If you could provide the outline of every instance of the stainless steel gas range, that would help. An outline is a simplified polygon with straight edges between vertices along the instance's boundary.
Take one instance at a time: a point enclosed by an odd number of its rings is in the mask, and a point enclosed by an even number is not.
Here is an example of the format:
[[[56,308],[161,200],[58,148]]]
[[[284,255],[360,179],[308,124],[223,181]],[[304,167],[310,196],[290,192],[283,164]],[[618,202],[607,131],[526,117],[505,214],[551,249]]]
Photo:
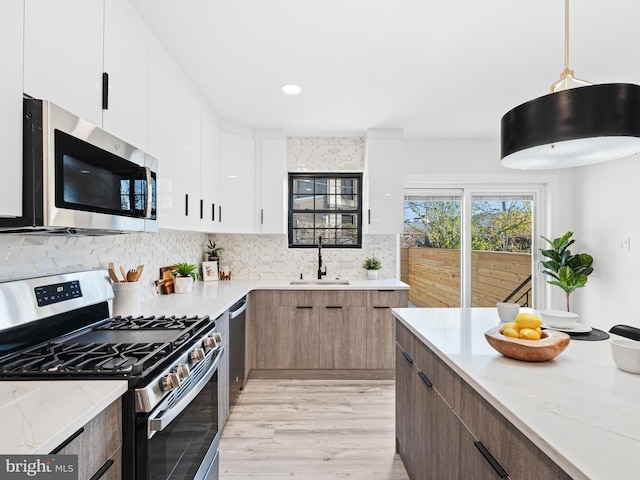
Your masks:
[[[0,380],[125,379],[129,387],[123,398],[123,463],[122,478],[128,480],[163,479],[218,479],[218,381],[217,368],[223,353],[222,340],[214,322],[207,317],[110,317],[108,300],[114,297],[107,271],[98,270],[0,283]]]

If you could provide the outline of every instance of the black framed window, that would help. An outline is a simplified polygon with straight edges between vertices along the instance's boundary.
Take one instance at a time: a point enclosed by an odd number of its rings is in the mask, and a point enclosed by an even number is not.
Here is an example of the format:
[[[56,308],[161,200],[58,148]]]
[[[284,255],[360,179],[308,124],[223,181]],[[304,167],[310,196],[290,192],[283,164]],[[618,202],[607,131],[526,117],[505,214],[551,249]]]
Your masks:
[[[318,247],[318,238],[322,236],[322,246],[330,248],[361,248],[362,242],[362,173],[302,173],[289,175],[289,247]]]

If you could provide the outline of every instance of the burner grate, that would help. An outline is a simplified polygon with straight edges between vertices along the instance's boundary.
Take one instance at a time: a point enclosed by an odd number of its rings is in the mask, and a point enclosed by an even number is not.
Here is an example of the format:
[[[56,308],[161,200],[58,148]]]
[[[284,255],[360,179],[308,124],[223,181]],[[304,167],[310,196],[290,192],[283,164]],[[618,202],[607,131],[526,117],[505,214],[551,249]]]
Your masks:
[[[178,317],[174,316],[168,317],[163,316],[157,317],[153,316],[147,317],[141,317],[135,318],[131,316],[125,317],[116,317],[109,320],[109,322],[95,328],[101,330],[126,330],[153,329],[170,329],[185,330],[190,328],[203,319],[196,317]]]

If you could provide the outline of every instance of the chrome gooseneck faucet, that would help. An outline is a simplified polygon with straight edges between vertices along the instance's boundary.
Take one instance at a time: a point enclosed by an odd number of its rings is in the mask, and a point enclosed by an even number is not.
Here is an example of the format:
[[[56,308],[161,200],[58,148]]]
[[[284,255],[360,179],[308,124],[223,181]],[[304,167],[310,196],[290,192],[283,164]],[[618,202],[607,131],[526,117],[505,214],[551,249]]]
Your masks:
[[[322,238],[321,235],[318,239],[318,268],[317,279],[321,281],[322,277],[327,275],[327,270],[326,265],[324,271],[322,271],[322,253],[321,255],[322,247]]]

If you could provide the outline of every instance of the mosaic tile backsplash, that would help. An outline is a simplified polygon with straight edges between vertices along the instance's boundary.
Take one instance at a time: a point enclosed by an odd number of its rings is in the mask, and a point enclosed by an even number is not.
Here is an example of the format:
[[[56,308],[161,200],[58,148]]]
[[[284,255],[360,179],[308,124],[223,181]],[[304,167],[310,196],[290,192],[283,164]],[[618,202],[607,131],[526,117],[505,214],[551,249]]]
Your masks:
[[[42,236],[0,235],[0,281],[4,281],[85,270],[107,268],[110,262],[114,262],[117,271],[121,265],[127,270],[141,264],[146,265],[141,278],[142,298],[148,298],[155,294],[155,282],[159,277],[159,268],[171,265],[177,262],[201,263],[207,240],[206,234],[174,232],[163,233],[141,233],[104,236]]]
[[[289,137],[287,143],[287,158],[288,172],[326,172],[349,171],[364,171],[364,149],[365,145],[363,137]]]
[[[318,261],[318,249],[288,248],[287,235],[260,235],[217,234],[209,236],[225,249],[221,257],[221,266],[228,266],[235,278],[276,279],[288,278],[297,280],[302,273],[304,279],[312,279],[317,277]],[[337,278],[358,279],[366,279],[366,272],[361,265],[367,257],[376,256],[382,263],[383,267],[378,273],[379,278],[396,278],[398,242],[397,235],[363,235],[363,245],[361,249],[335,249],[323,248],[322,253],[323,265],[327,266],[327,279]]]
[[[0,281],[4,281],[69,272],[106,268],[110,262],[128,269],[144,263],[145,267],[141,280],[142,298],[149,298],[155,294],[155,281],[159,276],[159,268],[179,262],[201,264],[209,237],[225,249],[221,258],[221,266],[228,266],[234,278],[279,279],[285,278],[298,279],[302,272],[304,280],[315,278],[317,274],[317,249],[288,249],[286,235],[261,235],[217,234],[208,236],[200,233],[162,232],[158,233],[141,233],[106,236],[60,236],[0,235]],[[364,235],[362,249],[323,249],[323,264],[327,266],[328,278],[366,278],[366,272],[361,268],[366,257],[375,256],[381,260],[383,267],[379,272],[379,278],[396,278],[397,235]]]

